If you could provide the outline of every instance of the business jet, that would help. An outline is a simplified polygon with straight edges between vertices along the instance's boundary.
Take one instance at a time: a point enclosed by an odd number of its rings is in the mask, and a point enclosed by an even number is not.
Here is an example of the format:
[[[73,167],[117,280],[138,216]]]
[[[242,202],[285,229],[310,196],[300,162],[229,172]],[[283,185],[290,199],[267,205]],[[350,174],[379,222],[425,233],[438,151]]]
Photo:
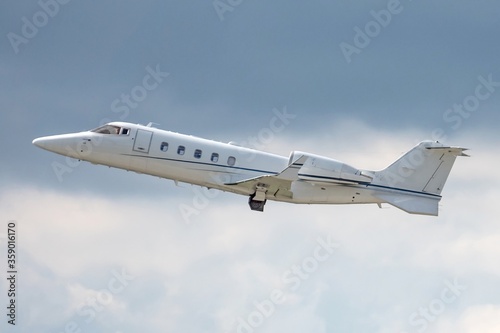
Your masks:
[[[436,141],[423,141],[407,152],[386,168],[379,171],[363,170],[334,159],[305,152],[294,151],[287,157],[239,146],[233,143],[223,143],[155,128],[152,124],[144,125],[121,122],[111,122],[92,130],[76,133],[49,136],[33,139],[33,144],[46,150],[76,159],[173,180],[248,196],[250,209],[262,212],[267,200],[301,204],[376,204],[380,207],[386,203],[412,214],[437,216],[443,188],[457,156],[469,156],[463,152],[466,148],[446,146]]]

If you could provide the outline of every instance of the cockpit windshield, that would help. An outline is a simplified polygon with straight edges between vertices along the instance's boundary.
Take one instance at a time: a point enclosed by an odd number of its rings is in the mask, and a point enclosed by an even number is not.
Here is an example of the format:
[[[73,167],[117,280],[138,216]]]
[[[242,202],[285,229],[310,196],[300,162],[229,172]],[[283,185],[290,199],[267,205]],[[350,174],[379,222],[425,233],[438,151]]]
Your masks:
[[[113,125],[111,125],[107,124],[92,130],[90,131],[95,133],[104,134],[125,135],[129,134],[130,129]]]

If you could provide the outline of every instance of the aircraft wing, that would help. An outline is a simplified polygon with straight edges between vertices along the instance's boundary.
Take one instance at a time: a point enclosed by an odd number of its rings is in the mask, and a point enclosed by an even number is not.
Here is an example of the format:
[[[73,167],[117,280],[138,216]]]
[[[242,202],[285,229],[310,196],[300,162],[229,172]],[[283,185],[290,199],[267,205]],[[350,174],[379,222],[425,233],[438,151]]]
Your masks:
[[[224,184],[230,186],[236,186],[246,188],[250,192],[254,191],[257,188],[262,188],[266,189],[266,192],[276,197],[282,197],[291,198],[293,194],[290,190],[292,181],[299,180],[298,172],[308,158],[308,156],[302,155],[281,172],[277,174],[271,174],[229,182]]]
[[[371,175],[365,173],[350,167],[346,167],[338,161],[327,161],[327,163],[333,163],[331,169],[317,167],[317,157],[305,154],[301,154],[297,159],[281,172],[277,174],[270,174],[251,178],[237,179],[233,179],[229,182],[224,183],[224,185],[235,186],[246,189],[250,193],[254,192],[265,193],[278,197],[292,198],[293,194],[291,191],[291,183],[298,180],[325,186],[331,186],[361,184],[370,183],[372,179]],[[342,171],[332,171],[335,167],[339,170],[341,166]],[[344,169],[348,171],[344,174],[341,173]]]

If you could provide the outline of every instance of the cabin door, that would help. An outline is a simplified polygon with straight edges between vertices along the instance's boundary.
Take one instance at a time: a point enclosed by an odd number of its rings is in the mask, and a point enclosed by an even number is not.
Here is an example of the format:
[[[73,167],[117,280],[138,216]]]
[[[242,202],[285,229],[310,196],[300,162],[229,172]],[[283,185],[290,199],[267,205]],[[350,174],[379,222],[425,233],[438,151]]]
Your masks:
[[[139,152],[145,153],[149,153],[149,151],[151,143],[152,136],[152,132],[140,129],[138,129],[134,143],[133,150]]]

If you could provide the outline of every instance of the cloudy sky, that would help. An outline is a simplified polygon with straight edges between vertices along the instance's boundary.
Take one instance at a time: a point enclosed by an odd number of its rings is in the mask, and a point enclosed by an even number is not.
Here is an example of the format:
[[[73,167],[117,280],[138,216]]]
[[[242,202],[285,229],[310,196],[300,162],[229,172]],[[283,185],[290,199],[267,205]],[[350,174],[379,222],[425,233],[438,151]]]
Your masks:
[[[3,161],[0,165],[0,295],[2,332],[370,332],[500,332],[500,237],[498,193],[500,98],[500,4],[494,1],[371,1],[369,5],[351,1],[313,1],[306,2],[243,0],[189,1],[3,1],[0,5],[0,117]],[[277,111],[292,115],[288,125],[256,148],[285,155],[294,149],[321,154],[367,169],[381,169],[419,141],[433,139],[470,148],[472,158],[458,158],[443,194],[439,217],[411,216],[393,207],[361,206],[305,206],[268,202],[265,213],[250,212],[245,198],[155,178],[72,161],[34,147],[30,142],[36,137],[91,129],[111,119],[139,123],[158,122],[157,127],[223,141],[247,142],[267,128]],[[16,221],[18,238],[17,326],[7,324],[6,238],[8,221]],[[152,71],[157,73],[154,87],[144,91],[144,77]],[[57,178],[53,163],[70,164],[70,171]],[[181,215],[186,206],[196,212],[188,217]]]

